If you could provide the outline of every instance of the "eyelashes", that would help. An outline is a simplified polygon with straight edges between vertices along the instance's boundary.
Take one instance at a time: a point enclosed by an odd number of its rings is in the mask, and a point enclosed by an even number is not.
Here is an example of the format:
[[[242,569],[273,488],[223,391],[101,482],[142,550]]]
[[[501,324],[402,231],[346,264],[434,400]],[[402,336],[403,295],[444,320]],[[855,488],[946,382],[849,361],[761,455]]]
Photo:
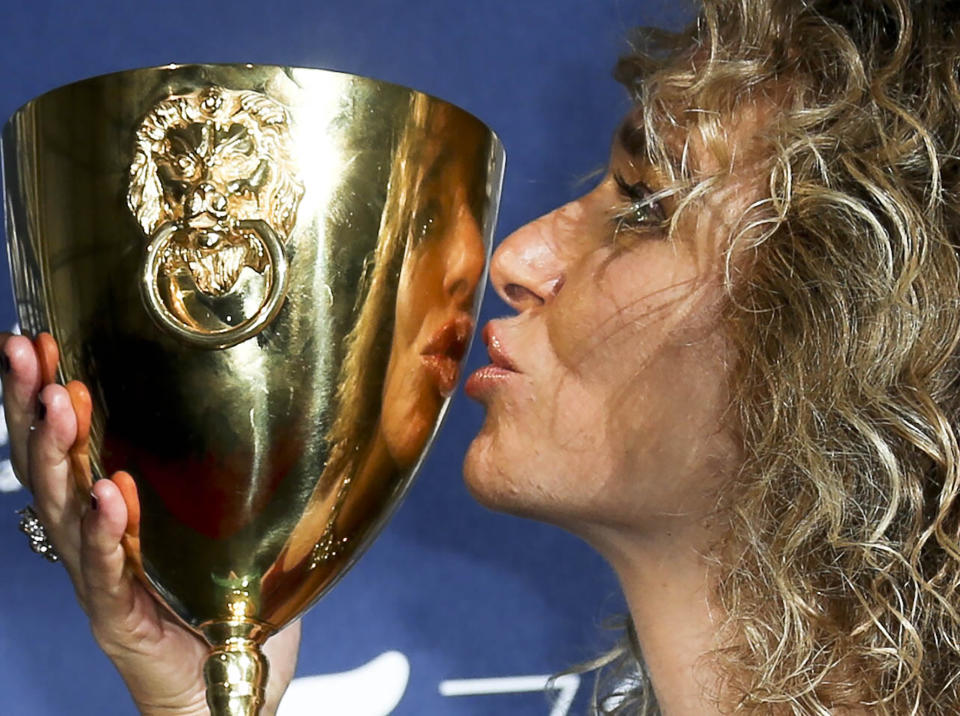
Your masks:
[[[642,181],[631,183],[627,182],[621,174],[614,172],[613,176],[620,194],[624,201],[622,206],[615,208],[612,218],[615,239],[620,237],[623,232],[634,233],[662,229],[667,222],[667,215],[661,203],[658,199],[658,194],[654,192]]]

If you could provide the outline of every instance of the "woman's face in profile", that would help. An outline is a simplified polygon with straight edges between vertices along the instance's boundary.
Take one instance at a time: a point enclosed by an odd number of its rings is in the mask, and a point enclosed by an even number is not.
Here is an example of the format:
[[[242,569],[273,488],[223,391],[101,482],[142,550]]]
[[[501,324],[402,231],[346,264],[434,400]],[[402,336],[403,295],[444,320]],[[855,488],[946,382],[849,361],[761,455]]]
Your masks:
[[[472,375],[466,391],[487,406],[486,424],[470,447],[465,467],[468,485],[476,497],[489,506],[560,524],[590,537],[597,528],[624,526],[656,530],[677,515],[700,513],[715,506],[719,476],[729,474],[740,458],[733,432],[722,421],[729,404],[727,378],[735,359],[719,319],[724,297],[724,256],[731,231],[750,204],[759,198],[760,182],[746,171],[734,172],[694,206],[684,209],[670,238],[662,224],[678,208],[669,197],[648,207],[643,200],[666,186],[663,176],[616,140],[608,171],[597,187],[584,196],[521,228],[498,246],[491,267],[492,283],[518,315],[490,322],[483,332],[493,364]],[[701,144],[690,138],[688,156],[701,172],[716,171]]]
[[[384,385],[381,429],[391,456],[400,468],[407,468],[416,461],[432,431],[444,399],[452,393],[458,381],[460,361],[465,355],[474,326],[472,314],[475,293],[481,277],[486,257],[481,231],[469,204],[467,181],[473,178],[463,158],[440,151],[418,192],[419,198],[411,219],[411,235],[408,240],[399,280],[391,352]]]

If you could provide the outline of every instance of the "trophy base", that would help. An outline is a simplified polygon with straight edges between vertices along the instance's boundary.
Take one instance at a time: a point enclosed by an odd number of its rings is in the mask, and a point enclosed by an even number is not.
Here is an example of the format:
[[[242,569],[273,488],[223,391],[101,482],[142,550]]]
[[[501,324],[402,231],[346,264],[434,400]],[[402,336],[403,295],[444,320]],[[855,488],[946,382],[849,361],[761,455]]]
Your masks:
[[[263,629],[257,623],[246,621],[225,621],[209,623],[202,628],[202,632],[212,646],[210,654],[203,667],[207,701],[212,716],[258,716],[265,701],[265,694],[268,677],[268,662],[260,647],[260,641],[253,637]]]

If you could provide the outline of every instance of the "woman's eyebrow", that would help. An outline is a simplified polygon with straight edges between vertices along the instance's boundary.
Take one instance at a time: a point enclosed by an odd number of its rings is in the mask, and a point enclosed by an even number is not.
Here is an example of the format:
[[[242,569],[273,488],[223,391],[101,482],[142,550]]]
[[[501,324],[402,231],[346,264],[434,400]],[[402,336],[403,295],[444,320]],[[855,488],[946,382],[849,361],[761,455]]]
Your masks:
[[[446,164],[450,159],[450,152],[444,149],[429,163],[425,170],[421,181],[421,185],[428,185],[436,181],[441,177]]]
[[[616,143],[626,152],[630,159],[636,162],[648,162],[652,160],[648,153],[648,138],[644,125],[629,118],[623,122],[615,133]],[[669,141],[659,143],[662,153],[662,158],[670,167],[675,169],[681,165],[681,159],[683,152],[683,147]]]
[[[621,124],[616,134],[617,140],[626,152],[633,158],[637,159],[644,158],[646,146],[646,133],[643,126],[632,122],[628,119]]]

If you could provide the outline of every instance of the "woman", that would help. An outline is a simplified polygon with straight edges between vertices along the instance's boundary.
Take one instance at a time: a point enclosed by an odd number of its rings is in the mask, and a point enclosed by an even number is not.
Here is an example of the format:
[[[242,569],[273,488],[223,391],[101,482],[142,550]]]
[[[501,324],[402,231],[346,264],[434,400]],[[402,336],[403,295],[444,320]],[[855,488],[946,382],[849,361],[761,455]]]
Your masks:
[[[647,32],[644,48],[620,63],[619,74],[638,102],[614,140],[609,170],[594,191],[514,233],[499,247],[491,269],[495,288],[518,312],[483,331],[493,363],[468,379],[467,391],[487,405],[487,422],[469,450],[465,473],[472,492],[490,506],[562,525],[589,540],[615,567],[627,597],[642,678],[619,708],[671,713],[956,713],[960,708],[960,656],[957,398],[960,285],[956,206],[960,184],[960,43],[954,32],[960,12],[945,1],[871,0],[859,3],[707,0],[694,28],[674,41]],[[94,485],[95,509],[68,502],[66,455],[77,434],[77,418],[63,387],[43,387],[37,419],[38,359],[28,340],[14,336],[2,347],[11,367],[4,384],[15,458],[75,582],[101,645],[114,659],[144,712],[202,712],[198,643],[164,617],[122,569],[120,540],[128,518],[120,492],[109,480]],[[292,668],[297,636],[291,629],[271,642],[275,703]]]

